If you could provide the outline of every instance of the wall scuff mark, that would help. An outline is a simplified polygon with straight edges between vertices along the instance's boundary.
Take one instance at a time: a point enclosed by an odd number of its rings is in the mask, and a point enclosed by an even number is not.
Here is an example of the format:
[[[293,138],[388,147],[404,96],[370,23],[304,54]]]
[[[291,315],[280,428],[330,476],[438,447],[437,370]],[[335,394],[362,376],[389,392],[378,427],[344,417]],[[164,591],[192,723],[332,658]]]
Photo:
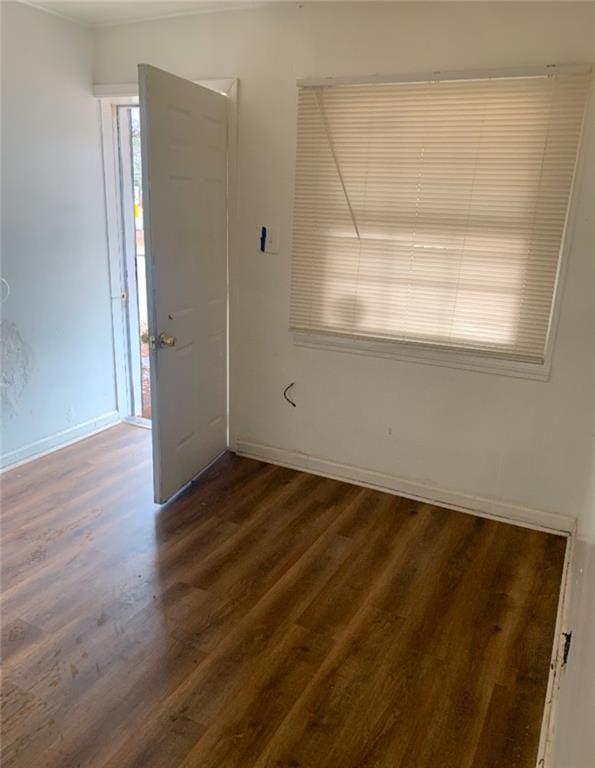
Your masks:
[[[2,412],[4,416],[14,417],[18,411],[17,407],[24,389],[30,378],[31,368],[31,348],[22,338],[18,331],[15,323],[7,320],[2,320],[0,324],[0,384]]]

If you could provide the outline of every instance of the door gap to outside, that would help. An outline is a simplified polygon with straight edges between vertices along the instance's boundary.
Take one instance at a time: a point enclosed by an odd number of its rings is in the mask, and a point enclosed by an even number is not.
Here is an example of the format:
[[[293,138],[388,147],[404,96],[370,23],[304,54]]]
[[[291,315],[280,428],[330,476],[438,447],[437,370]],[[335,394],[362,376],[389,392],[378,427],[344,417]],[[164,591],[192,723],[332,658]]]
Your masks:
[[[127,356],[128,384],[130,395],[130,418],[144,422],[151,419],[151,396],[145,246],[144,240],[140,114],[139,107],[126,105],[117,107],[117,126],[120,178],[120,191],[122,226],[124,248],[123,259],[123,272],[126,289],[123,295],[125,309],[128,344]]]

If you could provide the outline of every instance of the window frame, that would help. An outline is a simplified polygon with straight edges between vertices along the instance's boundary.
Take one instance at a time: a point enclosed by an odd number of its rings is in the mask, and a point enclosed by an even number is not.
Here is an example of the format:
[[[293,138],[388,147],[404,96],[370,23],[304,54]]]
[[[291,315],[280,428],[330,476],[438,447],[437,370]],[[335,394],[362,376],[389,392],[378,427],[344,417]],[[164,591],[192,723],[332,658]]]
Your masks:
[[[524,362],[507,357],[449,346],[443,346],[411,340],[386,340],[344,335],[323,334],[300,330],[290,329],[295,346],[344,353],[350,353],[487,373],[544,381],[550,378],[555,341],[557,334],[560,310],[568,259],[572,243],[578,190],[584,166],[583,149],[585,130],[591,115],[593,84],[592,80],[587,96],[561,241],[545,346],[543,362]],[[326,77],[297,79],[297,87],[303,87],[421,82],[445,80],[465,80],[591,73],[591,64],[551,65],[541,67],[511,68],[493,70],[437,71],[421,74],[387,75],[373,75],[358,77]]]

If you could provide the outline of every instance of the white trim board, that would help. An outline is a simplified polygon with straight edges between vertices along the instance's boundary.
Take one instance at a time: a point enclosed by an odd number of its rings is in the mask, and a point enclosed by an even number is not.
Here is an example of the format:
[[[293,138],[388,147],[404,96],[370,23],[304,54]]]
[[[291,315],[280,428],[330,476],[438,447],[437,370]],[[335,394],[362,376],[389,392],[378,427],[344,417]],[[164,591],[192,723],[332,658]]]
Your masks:
[[[553,768],[553,749],[558,716],[558,708],[560,696],[560,690],[564,661],[563,657],[565,641],[564,633],[571,631],[570,620],[570,602],[572,586],[572,577],[575,566],[575,550],[576,532],[572,532],[568,537],[562,575],[549,673],[542,722],[536,767],[541,768]]]
[[[371,338],[342,336],[329,334],[318,334],[305,331],[293,330],[294,345],[298,347],[342,353],[366,355],[379,358],[386,358],[429,365],[542,381],[549,381],[551,366],[551,353],[543,364],[522,362],[504,358],[492,357],[468,350],[453,348],[441,348],[427,344],[395,340],[383,340]]]
[[[460,80],[499,79],[525,77],[545,77],[560,74],[576,74],[589,73],[592,68],[591,63],[567,64],[559,64],[553,63],[541,66],[469,70],[438,70],[422,73],[413,73],[391,74],[373,73],[361,76],[346,76],[306,77],[297,79],[297,86],[302,87],[323,87],[347,85],[360,85],[394,83],[411,83]]]
[[[425,502],[447,507],[451,509],[521,526],[557,533],[570,534],[575,530],[576,522],[572,517],[522,506],[492,498],[475,496],[465,493],[366,469],[299,452],[247,441],[239,439],[231,449],[239,455],[368,487]]]
[[[129,425],[145,429],[152,430],[152,423],[151,419],[145,417],[139,416],[130,416],[128,417],[122,417],[122,423],[130,424]]]
[[[8,453],[0,457],[0,472],[11,470],[21,465],[32,461],[98,433],[118,424],[121,420],[117,411],[111,411],[95,418],[53,434]]]
[[[139,91],[138,86],[138,82],[129,82],[127,83],[104,84],[98,83],[93,84],[93,95],[97,98],[105,99],[120,98],[125,97],[138,99]],[[204,78],[200,79],[194,78],[185,78],[195,83],[216,91],[225,95],[229,95],[231,90],[237,83],[237,78]]]
[[[108,252],[108,268],[109,272],[113,353],[117,407],[121,418],[129,416],[133,409],[129,365],[127,320],[126,309],[121,297],[123,291],[127,290],[125,270],[125,248],[121,217],[120,183],[119,178],[120,173],[116,119],[117,106],[131,103],[132,99],[118,99],[116,103],[107,100],[99,102],[99,113],[103,167],[104,195],[106,231],[106,240]]]

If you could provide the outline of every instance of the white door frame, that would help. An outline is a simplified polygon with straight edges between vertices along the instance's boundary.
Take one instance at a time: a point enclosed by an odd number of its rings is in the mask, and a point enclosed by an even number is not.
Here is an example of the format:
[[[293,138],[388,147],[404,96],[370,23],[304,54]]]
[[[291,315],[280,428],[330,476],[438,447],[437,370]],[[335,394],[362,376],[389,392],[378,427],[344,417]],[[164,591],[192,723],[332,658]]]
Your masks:
[[[132,151],[131,142],[130,105],[118,105],[114,107],[117,131],[116,161],[119,165],[120,177],[119,192],[128,195],[128,201],[121,199],[120,220],[120,230],[123,244],[122,259],[125,282],[121,301],[127,333],[127,347],[128,379],[126,390],[130,397],[128,415],[135,419],[139,418],[139,404],[142,412],[142,392],[139,309],[139,295],[135,223],[132,214]]]
[[[122,106],[138,106],[138,82],[112,85],[95,85],[93,91],[99,102],[104,178],[106,220],[113,340],[113,347],[117,409],[121,420],[140,423],[134,414],[131,362],[129,351],[128,308],[126,304],[128,297],[122,298],[127,291],[126,270],[127,250],[122,215],[121,187],[120,183],[121,173],[117,126],[117,107]],[[227,251],[228,295],[227,348],[228,352],[227,385],[228,445],[229,441],[230,397],[230,346],[229,339],[230,317],[229,275],[231,234],[236,215],[237,151],[237,132],[238,78],[201,79],[195,78],[193,82],[226,95],[228,99],[228,218]]]

